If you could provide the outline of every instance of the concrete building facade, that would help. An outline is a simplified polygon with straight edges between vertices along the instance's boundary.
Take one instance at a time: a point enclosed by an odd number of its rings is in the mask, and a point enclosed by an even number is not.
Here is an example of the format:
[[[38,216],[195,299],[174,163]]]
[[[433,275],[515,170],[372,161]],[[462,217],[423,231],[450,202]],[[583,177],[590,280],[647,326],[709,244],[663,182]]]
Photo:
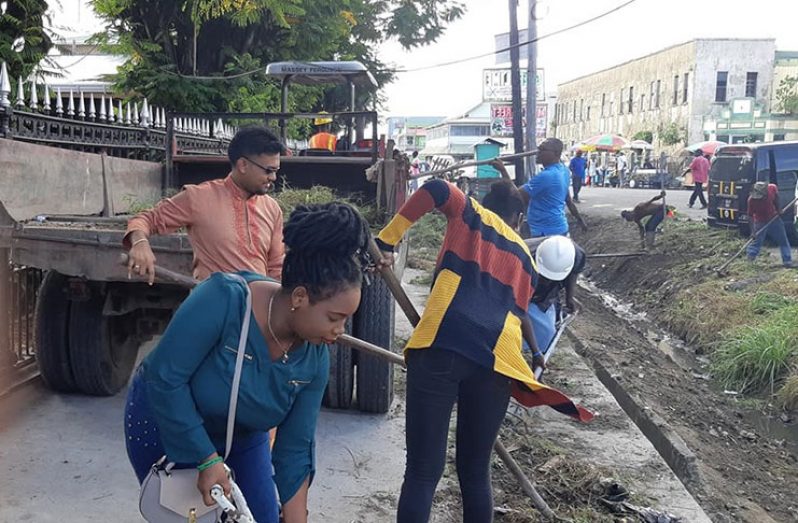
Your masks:
[[[713,137],[705,125],[706,120],[718,120],[729,114],[739,100],[746,100],[752,117],[756,107],[760,117],[769,113],[772,100],[776,52],[774,39],[698,39],[667,48],[660,51],[559,85],[557,101],[552,122],[554,134],[568,144],[574,144],[591,136],[602,133],[619,134],[629,139],[641,132],[650,132],[656,149],[668,149],[669,138],[680,137],[680,143],[670,145],[674,148]],[[757,136],[752,126],[746,133],[721,133],[715,128],[715,137],[725,134],[730,142]],[[768,137],[762,132],[762,139],[773,139],[773,133]]]

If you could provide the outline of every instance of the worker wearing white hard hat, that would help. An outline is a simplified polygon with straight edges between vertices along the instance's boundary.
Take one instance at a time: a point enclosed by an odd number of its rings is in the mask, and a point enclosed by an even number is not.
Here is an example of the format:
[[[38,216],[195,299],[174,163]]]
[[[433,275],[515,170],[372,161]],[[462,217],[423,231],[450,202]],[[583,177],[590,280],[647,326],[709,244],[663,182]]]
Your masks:
[[[586,258],[585,252],[570,239],[564,236],[550,236],[542,240],[534,239],[525,241],[534,255],[538,278],[533,282],[534,292],[528,310],[528,314],[532,322],[536,341],[543,354],[547,351],[556,333],[557,306],[561,291],[565,290],[565,307],[568,312],[575,312],[576,308],[574,297],[577,276],[584,269]],[[529,350],[525,344],[524,350]]]

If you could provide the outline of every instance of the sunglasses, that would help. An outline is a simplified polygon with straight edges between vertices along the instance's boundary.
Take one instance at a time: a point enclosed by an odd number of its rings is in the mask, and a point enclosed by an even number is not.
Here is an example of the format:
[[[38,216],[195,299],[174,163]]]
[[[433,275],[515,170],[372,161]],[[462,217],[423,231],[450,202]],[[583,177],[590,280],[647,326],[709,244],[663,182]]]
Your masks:
[[[279,168],[271,167],[264,166],[248,157],[244,156],[244,158],[248,161],[261,169],[268,175],[275,175],[279,172]]]

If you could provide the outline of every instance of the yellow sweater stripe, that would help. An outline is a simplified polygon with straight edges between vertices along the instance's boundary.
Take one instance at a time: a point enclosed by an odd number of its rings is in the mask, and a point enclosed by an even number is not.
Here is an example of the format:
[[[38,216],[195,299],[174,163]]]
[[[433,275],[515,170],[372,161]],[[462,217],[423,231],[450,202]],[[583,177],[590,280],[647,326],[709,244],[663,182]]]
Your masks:
[[[533,373],[521,353],[521,334],[520,321],[513,313],[508,313],[504,327],[493,350],[495,358],[494,368],[496,372],[527,384],[534,391],[544,387],[535,380]]]
[[[461,281],[461,277],[452,271],[444,269],[437,275],[433,289],[420,322],[416,328],[407,344],[406,349],[425,348],[432,346],[437,335],[445,314],[455,296]]]
[[[401,214],[396,214],[386,227],[382,229],[378,236],[378,239],[389,245],[396,245],[402,238],[405,233],[413,223]]]

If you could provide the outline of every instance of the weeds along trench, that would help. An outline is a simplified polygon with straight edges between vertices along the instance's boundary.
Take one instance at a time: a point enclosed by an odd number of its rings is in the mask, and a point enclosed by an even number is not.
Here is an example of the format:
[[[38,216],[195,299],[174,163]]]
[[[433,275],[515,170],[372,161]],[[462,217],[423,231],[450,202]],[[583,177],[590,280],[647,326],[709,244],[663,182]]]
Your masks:
[[[685,343],[694,354],[710,362],[710,374],[721,389],[763,402],[788,413],[798,406],[798,270],[780,268],[779,259],[764,251],[754,264],[742,257],[731,264],[728,275],[720,278],[714,270],[744,243],[734,232],[709,229],[702,223],[684,220],[669,221],[654,250],[645,256],[621,259],[601,259],[590,263],[587,277],[601,290],[631,304],[633,311],[646,314],[649,319]],[[616,252],[629,248],[629,241],[635,239],[636,231],[618,220],[597,220],[588,233],[576,235],[576,239],[589,253]]]

